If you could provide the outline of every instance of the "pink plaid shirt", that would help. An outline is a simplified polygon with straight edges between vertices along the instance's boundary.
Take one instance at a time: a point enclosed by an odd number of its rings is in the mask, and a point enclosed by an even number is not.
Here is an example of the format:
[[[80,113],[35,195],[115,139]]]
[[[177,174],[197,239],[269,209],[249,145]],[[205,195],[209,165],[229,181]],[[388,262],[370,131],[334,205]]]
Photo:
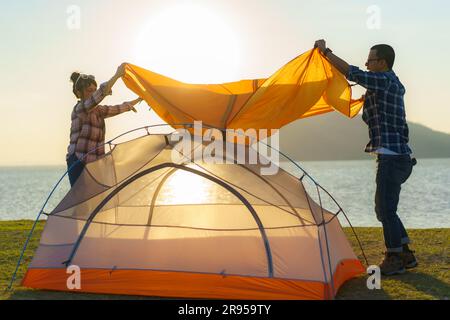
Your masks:
[[[106,82],[100,86],[100,87],[88,100],[78,101],[74,108],[71,117],[71,121],[70,144],[68,148],[67,158],[74,154],[81,160],[88,152],[93,151],[84,158],[84,163],[93,162],[104,156],[105,152],[104,144],[105,142],[105,123],[104,119],[118,115],[125,112],[130,111],[132,107],[127,103],[115,106],[104,106],[99,104],[107,95],[111,95],[113,92],[106,92]]]

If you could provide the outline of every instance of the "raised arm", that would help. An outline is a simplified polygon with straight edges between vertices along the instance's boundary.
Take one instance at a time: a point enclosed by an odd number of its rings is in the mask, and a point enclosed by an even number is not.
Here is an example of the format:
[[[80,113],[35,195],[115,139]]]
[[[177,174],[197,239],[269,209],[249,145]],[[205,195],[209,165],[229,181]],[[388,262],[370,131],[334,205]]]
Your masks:
[[[379,72],[361,71],[358,67],[354,66],[350,66],[350,69],[346,77],[348,80],[353,81],[365,88],[372,91],[385,90],[389,82],[389,80],[386,76],[384,72]]]
[[[104,90],[105,90],[109,93],[110,93],[112,88],[119,78],[121,78],[125,73],[125,69],[126,63],[122,63],[118,68],[114,76],[107,82],[106,83]]]
[[[325,40],[319,40],[315,42],[315,46],[322,52],[332,65],[336,67],[340,72],[344,74],[349,81],[355,82],[365,88],[372,91],[383,90],[385,89],[388,83],[388,79],[383,72],[371,72],[363,71],[357,67],[350,65],[345,61],[334,54],[333,54],[331,50],[327,48]]]
[[[132,111],[136,113],[138,111],[133,107],[138,103],[142,101],[141,97],[132,101],[126,102],[120,105],[112,106],[104,106],[102,105],[98,106],[98,111],[99,109],[100,115],[104,118],[110,118],[125,112]]]
[[[123,76],[125,72],[125,62],[118,67],[118,68],[114,76],[110,80],[106,82],[101,84],[99,88],[93,93],[91,97],[83,101],[77,105],[75,109],[77,113],[82,112],[89,112],[98,106],[105,97],[112,94],[112,88],[119,78]]]
[[[350,69],[350,65],[345,61],[334,54],[332,52],[330,49],[327,49],[325,40],[319,40],[315,42],[315,47],[319,48],[320,51],[327,57],[331,64],[339,70],[342,74],[347,75]]]

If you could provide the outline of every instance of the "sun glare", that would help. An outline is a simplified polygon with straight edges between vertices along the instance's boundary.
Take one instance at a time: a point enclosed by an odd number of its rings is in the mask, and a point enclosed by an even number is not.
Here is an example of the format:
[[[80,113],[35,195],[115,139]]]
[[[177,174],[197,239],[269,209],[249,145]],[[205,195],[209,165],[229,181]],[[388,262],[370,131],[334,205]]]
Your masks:
[[[137,40],[136,51],[136,59],[133,63],[145,68],[183,82],[194,83],[218,83],[235,81],[239,60],[239,47],[237,37],[229,25],[223,20],[219,14],[196,5],[178,5],[165,10],[149,18],[148,24],[144,27]]]
[[[211,184],[204,178],[192,173],[180,170],[177,170],[167,181],[163,191],[170,192],[170,196],[165,197],[165,204],[202,204],[210,200]]]

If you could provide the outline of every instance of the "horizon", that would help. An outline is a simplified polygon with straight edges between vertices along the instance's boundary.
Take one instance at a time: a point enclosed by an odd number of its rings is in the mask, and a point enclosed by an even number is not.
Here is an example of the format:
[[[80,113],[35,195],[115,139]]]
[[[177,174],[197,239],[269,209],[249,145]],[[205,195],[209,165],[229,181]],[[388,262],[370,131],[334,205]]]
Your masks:
[[[22,169],[47,168],[51,168],[62,167],[66,172],[67,168],[66,164],[50,164],[34,165],[31,164],[27,165],[0,165],[0,169]],[[363,161],[373,163],[373,159],[353,159],[343,160],[298,160],[294,162],[299,163],[312,163],[341,162],[358,162]],[[420,161],[427,160],[445,160],[450,159],[450,157],[438,157],[424,158],[418,157],[417,159],[422,160]],[[288,161],[280,161],[280,163],[291,163]]]
[[[0,168],[43,168],[47,167],[51,168],[60,167],[65,167],[68,165],[63,161],[60,162],[35,164],[31,163],[17,164],[0,164]],[[371,161],[373,160],[364,158],[370,156],[362,151],[362,145],[361,148],[361,158],[355,159],[345,159],[347,160],[339,159],[332,160],[328,159],[304,160],[298,159],[294,159],[297,163],[310,162],[321,162],[360,161]],[[419,126],[431,131],[434,134],[443,134],[447,136],[450,142],[450,134],[443,132],[434,130],[430,128],[419,123],[408,121],[408,125],[410,126]],[[437,160],[442,159],[450,159],[450,157],[444,156],[438,156],[424,157],[415,155],[416,159],[433,159]],[[116,144],[125,143],[137,137],[131,134],[130,139],[125,139]],[[284,128],[282,128],[280,132],[280,139],[283,135]],[[298,120],[288,125],[290,126],[294,125],[300,120]],[[286,152],[283,148],[279,150]],[[357,117],[361,117],[360,113]],[[293,156],[289,153],[288,151],[288,155]],[[280,161],[283,162],[290,162],[288,161]],[[118,136],[111,138],[117,138]]]
[[[6,76],[0,79],[3,95],[0,131],[1,167],[57,166],[63,165],[69,140],[70,116],[75,101],[69,80],[70,74],[76,70],[96,75],[99,84],[111,77],[120,63],[125,61],[185,82],[217,83],[269,76],[293,58],[312,48],[315,40],[324,38],[331,49],[344,60],[363,69],[369,49],[375,43],[391,43],[398,54],[394,70],[406,87],[407,93],[405,99],[408,121],[450,135],[450,111],[443,102],[449,101],[450,94],[446,88],[449,65],[445,63],[450,46],[450,35],[436,30],[449,30],[450,24],[445,13],[450,7],[448,2],[436,0],[427,3],[419,2],[358,1],[352,0],[338,3],[329,1],[248,1],[242,4],[239,0],[191,1],[134,0],[132,5],[115,0],[77,1],[75,5],[70,1],[31,0],[26,3],[16,2],[2,4],[0,15],[0,31],[5,47],[0,55],[3,61],[8,61],[3,70]],[[107,121],[107,140],[131,129],[161,122],[159,118],[142,104],[138,108],[138,114],[128,114]],[[105,99],[104,104],[115,104],[134,99],[135,95],[119,80],[113,91],[114,95]],[[358,97],[365,91],[356,87],[353,97]],[[403,10],[406,5],[415,10]]]

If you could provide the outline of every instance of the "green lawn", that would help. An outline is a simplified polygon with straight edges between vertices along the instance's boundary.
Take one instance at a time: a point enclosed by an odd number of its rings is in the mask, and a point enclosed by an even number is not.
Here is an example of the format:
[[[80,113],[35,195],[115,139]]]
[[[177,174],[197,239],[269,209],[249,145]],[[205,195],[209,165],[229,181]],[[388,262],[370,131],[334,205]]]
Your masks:
[[[447,300],[450,296],[450,229],[433,229],[419,230],[410,230],[410,236],[414,242],[412,246],[416,253],[420,266],[404,274],[391,277],[382,278],[382,290],[368,290],[366,286],[366,277],[362,276],[346,283],[340,290],[337,299],[443,299]],[[42,231],[44,224],[40,223],[27,251],[14,288],[11,292],[4,291],[8,284],[18,258],[26,236],[32,225],[31,221],[12,221],[10,222],[0,222],[0,299],[123,299],[145,299],[138,297],[130,297],[86,294],[74,294],[58,292],[37,291],[19,287],[20,281],[39,241],[39,236]],[[378,228],[355,228],[363,244],[370,264],[377,264],[382,258],[382,230]],[[359,248],[350,230],[346,228],[345,230],[357,254],[361,257]]]

